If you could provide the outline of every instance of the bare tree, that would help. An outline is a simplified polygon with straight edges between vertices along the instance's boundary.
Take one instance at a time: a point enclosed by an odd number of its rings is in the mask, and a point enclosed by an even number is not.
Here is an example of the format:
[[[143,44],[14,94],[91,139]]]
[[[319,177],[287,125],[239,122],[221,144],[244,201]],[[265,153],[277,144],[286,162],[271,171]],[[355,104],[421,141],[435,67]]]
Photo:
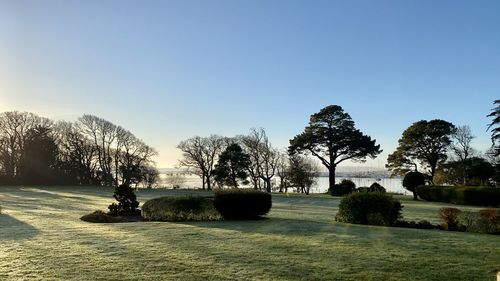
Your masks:
[[[70,122],[60,121],[55,125],[55,131],[58,136],[57,138],[59,149],[59,153],[60,169],[79,184],[87,184],[92,185],[97,183],[96,171],[98,163],[97,158],[97,148],[91,140],[83,135],[75,124]]]
[[[473,135],[470,127],[466,125],[462,126],[458,126],[455,131],[452,135],[452,142],[451,149],[462,165],[462,170],[463,184],[466,185],[467,181],[467,161],[471,155],[472,157],[474,153],[473,147],[472,149],[471,143],[475,136]]]
[[[263,180],[265,184],[265,188],[267,192],[271,192],[272,189],[271,184],[272,179],[276,173],[279,159],[279,152],[274,148],[272,146],[263,128],[257,128],[259,129],[252,128],[250,134],[247,136],[242,137],[242,141],[245,147],[247,152],[250,156],[253,168],[255,167],[257,176]]]
[[[277,164],[276,174],[280,179],[279,192],[288,192],[289,180],[289,160],[288,155],[289,154],[280,152],[279,154],[279,158]]]
[[[142,176],[141,171],[142,168],[152,164],[152,159],[157,153],[154,149],[135,137],[132,133],[119,126],[101,118],[91,115],[83,115],[78,121],[78,127],[83,136],[89,138],[93,143],[96,149],[99,176],[104,185],[116,185],[120,182],[129,184],[133,181],[138,182]]]
[[[224,137],[216,135],[211,135],[208,137],[202,137],[196,136],[183,141],[176,147],[183,152],[183,158],[179,162],[180,167],[186,167],[190,172],[199,176],[202,180],[202,188],[205,189],[211,190],[213,184],[212,173],[219,154],[223,151],[227,144],[227,143]]]
[[[79,125],[82,130],[82,132],[92,140],[97,149],[98,163],[101,178],[104,184],[109,186],[117,184],[117,179],[114,178],[112,168],[113,156],[112,145],[116,138],[116,126],[110,122],[96,116],[86,114],[79,118]]]

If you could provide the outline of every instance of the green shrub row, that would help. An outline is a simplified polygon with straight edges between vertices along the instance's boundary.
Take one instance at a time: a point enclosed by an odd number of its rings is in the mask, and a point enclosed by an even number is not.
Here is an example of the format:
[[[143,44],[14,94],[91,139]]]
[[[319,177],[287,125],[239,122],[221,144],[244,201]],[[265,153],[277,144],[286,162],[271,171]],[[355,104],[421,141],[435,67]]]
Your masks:
[[[339,206],[339,210],[335,218],[336,221],[343,222],[360,224],[379,225],[391,226],[395,225],[398,220],[401,216],[402,205],[398,200],[384,193],[378,192],[370,192],[368,193],[352,193],[344,197],[341,201]]]
[[[218,190],[214,192],[215,194],[214,205],[215,207],[225,219],[255,219],[268,213],[272,206],[272,199],[271,194],[252,189],[230,189],[228,190]]]
[[[214,207],[212,198],[197,196],[167,196],[165,197],[155,198],[145,202],[142,208],[142,215],[145,220],[154,221],[204,221],[221,220],[221,215]]]
[[[495,207],[500,206],[500,188],[494,187],[472,187],[466,186],[462,187],[444,186],[418,186],[417,191],[418,195],[421,199],[432,202],[441,202],[464,205],[487,206]]]

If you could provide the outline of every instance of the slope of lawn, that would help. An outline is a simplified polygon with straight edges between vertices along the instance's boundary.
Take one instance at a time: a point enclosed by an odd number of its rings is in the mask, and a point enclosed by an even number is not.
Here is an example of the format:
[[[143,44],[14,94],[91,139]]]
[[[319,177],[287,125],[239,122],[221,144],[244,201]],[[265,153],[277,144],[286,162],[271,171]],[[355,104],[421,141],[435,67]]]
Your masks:
[[[78,220],[81,216],[98,209],[105,209],[112,200],[112,189],[95,187],[0,187],[0,204],[3,212],[0,216],[0,280],[386,280],[493,280],[500,267],[500,237],[492,235],[340,224],[333,221],[340,199],[322,195],[273,195],[273,208],[267,219],[255,221],[233,221],[178,223],[141,222],[114,224],[92,224]],[[404,217],[414,220],[425,219],[438,222],[437,209],[447,204],[412,202],[409,197],[401,197],[404,205]],[[201,191],[144,190],[138,192],[138,201],[169,194],[209,194]]]

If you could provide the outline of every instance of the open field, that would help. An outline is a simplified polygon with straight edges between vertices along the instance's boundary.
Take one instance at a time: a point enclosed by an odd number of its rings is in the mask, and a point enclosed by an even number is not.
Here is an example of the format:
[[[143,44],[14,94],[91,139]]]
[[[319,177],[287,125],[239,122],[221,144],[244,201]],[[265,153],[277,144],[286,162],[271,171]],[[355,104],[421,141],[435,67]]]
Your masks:
[[[95,187],[0,187],[0,204],[3,212],[0,216],[0,280],[386,280],[495,280],[495,270],[500,270],[500,237],[492,235],[340,224],[333,221],[340,199],[324,195],[273,195],[273,210],[265,220],[251,221],[172,223],[145,222],[114,224],[93,224],[80,221],[79,217],[98,209],[105,209],[112,200],[112,189]],[[412,202],[409,197],[402,197],[405,218],[411,220],[426,219],[437,223],[437,209],[445,205],[422,202]],[[168,194],[205,193],[201,191],[171,190],[140,190],[137,197],[141,203],[148,199]]]

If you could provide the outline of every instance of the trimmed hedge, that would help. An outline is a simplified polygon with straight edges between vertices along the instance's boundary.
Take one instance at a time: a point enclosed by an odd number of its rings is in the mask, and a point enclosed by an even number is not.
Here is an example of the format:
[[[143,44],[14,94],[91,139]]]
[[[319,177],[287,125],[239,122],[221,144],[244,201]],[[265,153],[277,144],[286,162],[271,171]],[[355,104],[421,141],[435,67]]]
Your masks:
[[[271,194],[252,189],[231,189],[227,190],[218,190],[214,192],[215,194],[214,206],[225,219],[255,219],[268,213],[272,206],[272,199]]]
[[[341,201],[339,206],[339,210],[335,218],[336,221],[342,222],[359,224],[380,225],[393,226],[401,217],[402,204],[398,200],[389,195],[378,192],[370,192],[368,193],[352,193],[344,197]]]
[[[197,196],[167,196],[163,197],[155,198],[144,203],[142,207],[142,215],[145,220],[154,221],[207,221],[220,220],[221,216],[219,213],[214,207],[212,198]]]
[[[462,186],[458,187],[450,186],[418,186],[417,191],[418,195],[421,199],[432,202],[441,202],[464,205],[487,206],[495,207],[500,206],[500,188],[494,187],[478,187]]]

